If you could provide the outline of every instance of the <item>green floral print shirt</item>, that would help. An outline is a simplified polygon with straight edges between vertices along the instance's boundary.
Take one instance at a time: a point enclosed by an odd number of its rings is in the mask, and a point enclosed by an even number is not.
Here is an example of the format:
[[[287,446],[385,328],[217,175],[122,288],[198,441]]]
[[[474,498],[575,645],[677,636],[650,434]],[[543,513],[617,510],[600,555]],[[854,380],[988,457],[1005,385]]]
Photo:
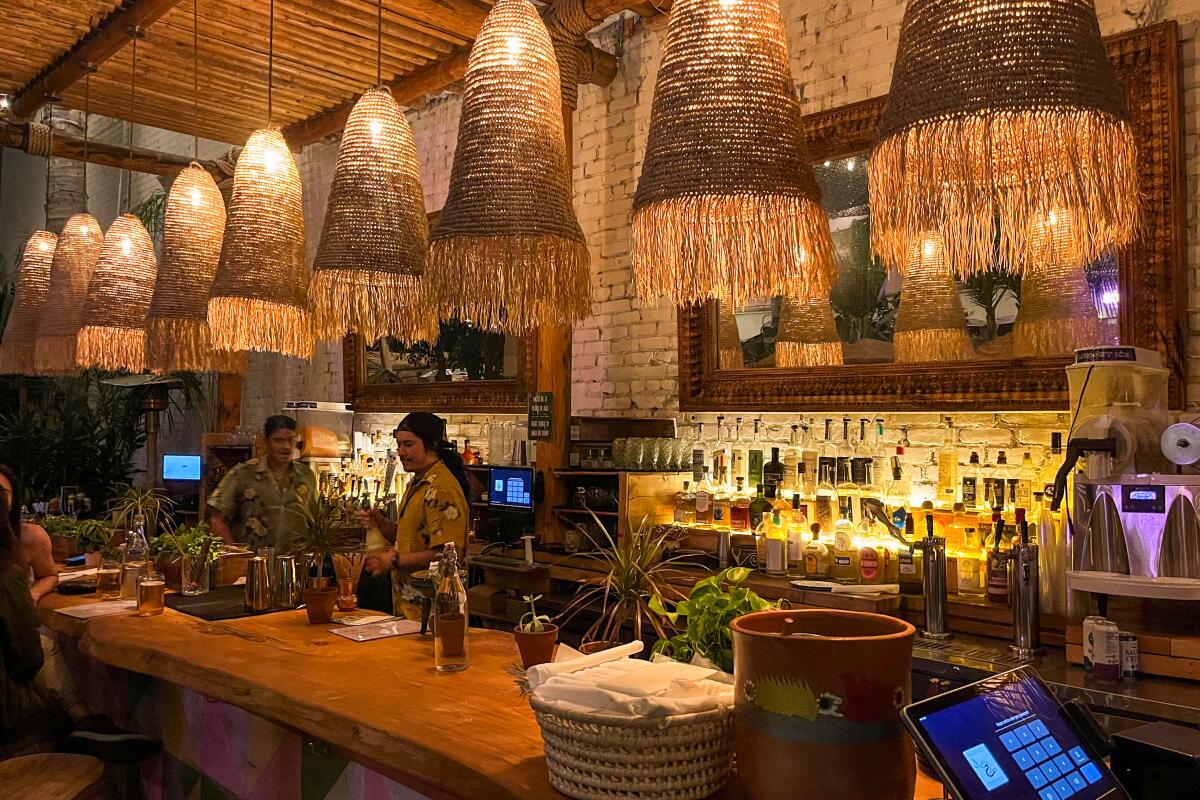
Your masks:
[[[231,469],[208,500],[208,506],[220,513],[228,526],[235,541],[244,543],[253,548],[273,546],[279,554],[291,553],[293,533],[304,523],[297,508],[317,491],[316,477],[310,468],[296,461],[290,463],[286,483],[278,484],[273,477],[265,459],[252,459]]]

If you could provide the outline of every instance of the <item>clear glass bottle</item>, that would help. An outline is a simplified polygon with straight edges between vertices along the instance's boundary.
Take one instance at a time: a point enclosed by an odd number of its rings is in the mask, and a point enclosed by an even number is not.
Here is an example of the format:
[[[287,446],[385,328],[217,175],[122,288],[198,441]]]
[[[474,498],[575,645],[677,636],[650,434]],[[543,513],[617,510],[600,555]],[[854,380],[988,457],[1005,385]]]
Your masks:
[[[745,490],[744,478],[739,475],[736,479],[736,490],[731,502],[730,519],[731,530],[738,532],[745,532],[751,530],[750,519],[750,511],[751,499]]]
[[[860,505],[856,519],[861,521],[867,517],[861,510],[861,501],[868,499],[881,500],[883,493],[878,481],[876,453],[878,438],[874,425],[869,428],[870,420],[860,420],[861,432],[854,459],[852,479],[858,487]]]
[[[1016,468],[1014,477],[1016,481],[1015,502],[1016,507],[1032,510],[1034,506],[1033,497],[1034,483],[1036,479],[1036,472],[1030,452],[1025,452],[1020,465]],[[1037,522],[1036,517],[1032,520]]]
[[[439,564],[439,581],[431,609],[432,625],[435,647],[435,667],[438,672],[454,672],[466,669],[469,664],[469,648],[467,595],[459,573],[458,556],[454,543],[446,543]]]
[[[738,417],[735,421],[733,437],[731,443],[731,476],[734,481],[741,479],[745,482],[747,477],[745,446],[742,440],[742,418]]]
[[[765,551],[766,555],[765,572],[770,575],[781,576],[787,574],[788,568],[789,545],[787,528],[780,510],[774,508],[764,526]]]
[[[831,430],[832,420],[824,419],[824,437],[818,449],[818,472],[814,489],[814,500],[812,521],[820,525],[822,530],[831,531],[835,522],[840,516],[835,484],[836,480],[837,464],[836,448],[831,439]]]
[[[712,501],[712,523],[715,527],[729,529],[731,522],[731,499],[728,490],[724,466],[719,466]],[[718,464],[722,460],[718,454]]]
[[[983,507],[980,500],[983,496],[981,484],[982,477],[980,461],[978,452],[971,451],[967,464],[961,469],[961,487],[960,498],[965,508],[974,510]]]
[[[807,578],[814,579],[827,579],[831,577],[831,560],[829,543],[818,529],[810,540],[805,544],[804,553],[804,573]]]
[[[147,540],[145,534],[145,518],[141,515],[136,515],[133,519],[133,529],[127,533],[122,555],[121,586],[121,599],[136,600],[138,579],[148,574],[149,553]]]
[[[690,490],[690,481],[684,481],[682,490],[675,494],[674,507],[674,521],[678,524],[689,524],[695,522],[695,503],[694,496]]]
[[[761,436],[761,417],[753,421],[753,435],[748,452],[748,485],[755,486],[765,483],[764,471],[765,463],[765,451]]]
[[[902,528],[910,501],[909,496],[910,492],[909,485],[904,472],[902,457],[904,450],[903,446],[897,446],[895,454],[890,457],[890,477],[884,491],[883,502],[886,510],[894,525]]]
[[[696,488],[694,496],[694,520],[697,524],[708,525],[713,522],[713,494],[709,478],[709,466],[703,466],[700,481]]]
[[[859,579],[859,553],[855,542],[856,532],[854,523],[844,509],[842,515],[835,524],[833,535],[831,575],[834,580],[843,583],[856,583]]]
[[[799,493],[795,493],[792,497],[790,514],[787,520],[787,536],[789,545],[789,572],[798,576],[804,574],[804,551],[810,535],[809,521],[807,510]]]
[[[956,501],[958,493],[958,433],[955,428],[951,417],[946,417],[946,431],[943,444],[937,453],[937,503],[948,507]]]
[[[799,474],[800,462],[799,436],[800,424],[792,424],[790,430],[789,444],[783,456],[784,477],[782,483],[782,488],[789,493],[799,492]]]
[[[836,468],[837,472],[837,481],[835,487],[839,508],[839,515],[843,518],[848,519],[852,525],[856,525],[860,516],[859,501],[859,486],[853,481],[852,468],[853,446],[851,442],[850,425],[850,418],[843,418],[843,436],[837,450]]]
[[[708,459],[708,449],[704,437],[704,426],[703,422],[697,422],[697,418],[693,414],[692,419],[693,435],[691,464],[692,478],[696,485],[700,483],[704,466]]]
[[[1062,442],[1062,432],[1054,431],[1051,436],[1051,442],[1049,450],[1044,452],[1037,481],[1038,487],[1043,493],[1047,507],[1051,504],[1054,498],[1054,481],[1063,461]]]
[[[993,475],[993,490],[998,501],[998,505],[1006,511],[1012,511],[1015,507],[1015,481],[1005,450],[1000,450],[997,454]]]
[[[964,530],[964,543],[959,551],[957,559],[957,590],[960,595],[979,597],[987,593],[987,572],[983,549],[976,528],[968,525]]]

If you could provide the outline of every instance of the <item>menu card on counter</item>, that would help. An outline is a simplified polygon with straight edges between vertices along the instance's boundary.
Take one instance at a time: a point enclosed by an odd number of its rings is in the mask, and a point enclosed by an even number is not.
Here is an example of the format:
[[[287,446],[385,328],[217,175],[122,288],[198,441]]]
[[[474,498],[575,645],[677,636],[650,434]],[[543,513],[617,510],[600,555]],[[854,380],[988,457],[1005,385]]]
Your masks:
[[[387,621],[371,624],[362,624],[346,627],[329,629],[332,633],[356,642],[363,642],[420,632],[420,622],[404,619],[392,619]]]
[[[56,609],[57,613],[81,619],[88,619],[125,613],[130,613],[136,610],[136,600],[122,600],[120,601],[101,601],[87,604],[65,607]]]

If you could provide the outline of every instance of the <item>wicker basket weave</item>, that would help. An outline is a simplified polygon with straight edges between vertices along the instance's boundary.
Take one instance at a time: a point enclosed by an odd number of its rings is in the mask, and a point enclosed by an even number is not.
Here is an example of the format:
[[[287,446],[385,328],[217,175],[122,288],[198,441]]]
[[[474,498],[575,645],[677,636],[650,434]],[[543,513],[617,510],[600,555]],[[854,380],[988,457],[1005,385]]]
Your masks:
[[[720,708],[698,713],[663,717],[625,718],[561,710],[535,697],[529,698],[542,732],[551,785],[567,796],[581,800],[699,800],[712,796],[728,781],[732,767],[734,718],[732,708]]]

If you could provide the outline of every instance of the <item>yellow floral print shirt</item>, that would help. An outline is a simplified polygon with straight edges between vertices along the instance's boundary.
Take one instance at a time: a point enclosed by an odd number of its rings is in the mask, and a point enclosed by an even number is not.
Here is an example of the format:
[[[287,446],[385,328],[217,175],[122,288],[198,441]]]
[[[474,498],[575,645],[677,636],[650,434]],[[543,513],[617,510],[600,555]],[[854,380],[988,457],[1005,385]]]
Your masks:
[[[265,459],[252,459],[232,468],[206,503],[221,514],[236,541],[244,543],[255,549],[266,546],[274,546],[279,554],[291,553],[293,533],[303,524],[297,505],[307,501],[317,489],[315,474],[305,465],[295,461],[290,462],[286,483],[278,485],[270,472]]]
[[[402,555],[437,548],[449,542],[455,543],[460,559],[465,558],[469,517],[467,501],[457,480],[443,462],[437,461],[422,475],[413,479],[406,491],[399,508],[396,533],[395,550]],[[412,618],[419,618],[417,604],[421,596],[408,582],[408,575],[404,570],[396,573],[396,611]],[[413,571],[419,571],[427,567],[422,566]]]

